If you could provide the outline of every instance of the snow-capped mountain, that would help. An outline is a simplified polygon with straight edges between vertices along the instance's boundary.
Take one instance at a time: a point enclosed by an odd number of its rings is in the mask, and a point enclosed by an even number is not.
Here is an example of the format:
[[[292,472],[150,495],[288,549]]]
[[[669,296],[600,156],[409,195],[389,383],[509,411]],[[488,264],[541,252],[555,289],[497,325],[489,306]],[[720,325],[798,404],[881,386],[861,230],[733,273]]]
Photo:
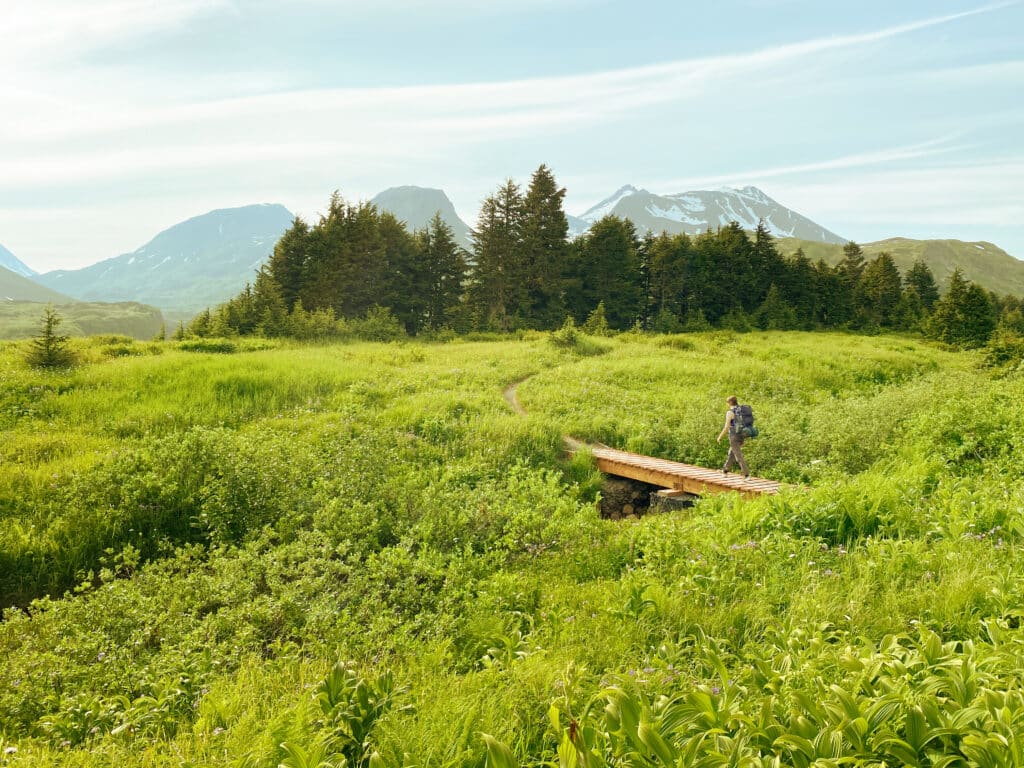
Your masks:
[[[695,234],[736,221],[745,229],[754,230],[762,219],[773,235],[780,237],[793,237],[827,243],[846,243],[845,239],[775,201],[758,188],[750,186],[741,189],[699,190],[667,195],[658,195],[627,184],[582,214],[579,218],[590,225],[608,214],[631,220],[639,232],[662,232]]]
[[[81,300],[96,301],[137,301],[174,311],[197,311],[224,301],[238,293],[246,283],[254,281],[256,269],[270,256],[277,240],[292,224],[294,217],[285,207],[275,204],[260,204],[236,208],[216,210],[172,226],[135,251],[105,260],[83,269],[48,272],[36,278],[38,282]]]
[[[440,213],[442,220],[451,227],[456,240],[461,246],[467,249],[471,248],[470,235],[470,227],[458,216],[452,203],[442,190],[415,186],[401,186],[387,189],[381,192],[370,201],[381,210],[392,213],[396,218],[405,223],[410,232],[426,228],[436,212]]]
[[[0,243],[0,267],[3,267],[21,276],[30,278],[38,274],[22,262]]]

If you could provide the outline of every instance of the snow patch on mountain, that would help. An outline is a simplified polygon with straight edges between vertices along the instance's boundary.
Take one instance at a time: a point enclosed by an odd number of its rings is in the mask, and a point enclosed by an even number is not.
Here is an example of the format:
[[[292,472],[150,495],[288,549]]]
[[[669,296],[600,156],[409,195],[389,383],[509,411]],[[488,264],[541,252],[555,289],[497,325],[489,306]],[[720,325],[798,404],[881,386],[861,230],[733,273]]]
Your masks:
[[[726,226],[735,221],[746,230],[754,230],[762,220],[773,235],[779,237],[795,237],[827,243],[846,243],[845,239],[780,204],[756,187],[748,186],[739,189],[697,190],[667,195],[659,195],[627,184],[582,214],[578,220],[592,224],[608,214],[631,220],[639,232],[696,234],[711,228]]]
[[[691,212],[681,207],[671,206],[667,208],[663,208],[656,204],[650,204],[645,207],[646,211],[656,218],[662,218],[686,224],[699,225],[704,221],[700,218],[694,217]]]
[[[599,220],[613,211],[620,201],[625,198],[641,192],[636,187],[627,184],[617,190],[614,194],[595,205],[579,216],[579,218],[592,224]]]
[[[707,207],[702,199],[690,193],[685,193],[681,194],[666,196],[675,202],[678,207],[690,213],[700,213],[705,211]]]

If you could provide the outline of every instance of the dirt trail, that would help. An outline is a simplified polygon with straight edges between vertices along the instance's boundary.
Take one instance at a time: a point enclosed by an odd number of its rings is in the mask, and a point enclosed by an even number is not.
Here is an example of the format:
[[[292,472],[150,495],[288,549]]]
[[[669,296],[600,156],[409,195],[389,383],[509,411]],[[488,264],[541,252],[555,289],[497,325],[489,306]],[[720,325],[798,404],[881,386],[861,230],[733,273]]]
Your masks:
[[[529,378],[528,377],[510,384],[503,390],[503,396],[506,401],[515,412],[522,416],[526,416],[527,412],[522,406],[517,397],[517,390],[518,386]]]
[[[504,389],[503,394],[504,399],[517,414],[526,417],[528,413],[519,401],[517,395],[517,389],[519,385],[531,378],[530,376],[510,384]],[[562,438],[568,450],[573,452],[592,446],[569,435],[563,435]]]

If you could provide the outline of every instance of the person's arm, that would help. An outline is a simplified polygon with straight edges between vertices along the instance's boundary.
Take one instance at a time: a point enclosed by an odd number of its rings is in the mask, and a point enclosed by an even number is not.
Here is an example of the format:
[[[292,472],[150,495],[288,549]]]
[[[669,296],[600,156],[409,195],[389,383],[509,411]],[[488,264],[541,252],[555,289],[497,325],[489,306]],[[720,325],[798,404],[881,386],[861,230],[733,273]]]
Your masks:
[[[722,438],[728,433],[734,414],[731,409],[726,413],[725,423],[721,432],[717,438],[717,442],[721,442]]]

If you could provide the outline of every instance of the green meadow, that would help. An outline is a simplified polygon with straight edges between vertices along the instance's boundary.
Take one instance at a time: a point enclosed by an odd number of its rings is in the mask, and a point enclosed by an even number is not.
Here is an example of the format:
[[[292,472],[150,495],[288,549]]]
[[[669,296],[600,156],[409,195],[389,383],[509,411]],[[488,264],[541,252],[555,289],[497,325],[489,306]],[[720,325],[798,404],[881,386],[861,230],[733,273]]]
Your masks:
[[[987,368],[982,352],[954,352],[901,336],[722,332],[665,336],[626,333],[610,338],[536,333],[427,342],[306,344],[260,340],[137,343],[121,336],[72,341],[81,364],[63,373],[32,370],[23,363],[24,342],[0,345],[0,681],[0,766],[474,767],[729,766],[1024,766],[1024,505],[1020,461],[1024,443],[1024,382],[1021,371]],[[565,456],[562,435],[715,468],[726,450],[715,442],[730,393],[753,404],[761,434],[745,451],[755,474],[791,484],[780,496],[743,501],[736,494],[705,498],[688,510],[619,521],[601,520],[595,508],[603,480],[588,455]],[[514,382],[527,416],[513,414],[502,394]]]

